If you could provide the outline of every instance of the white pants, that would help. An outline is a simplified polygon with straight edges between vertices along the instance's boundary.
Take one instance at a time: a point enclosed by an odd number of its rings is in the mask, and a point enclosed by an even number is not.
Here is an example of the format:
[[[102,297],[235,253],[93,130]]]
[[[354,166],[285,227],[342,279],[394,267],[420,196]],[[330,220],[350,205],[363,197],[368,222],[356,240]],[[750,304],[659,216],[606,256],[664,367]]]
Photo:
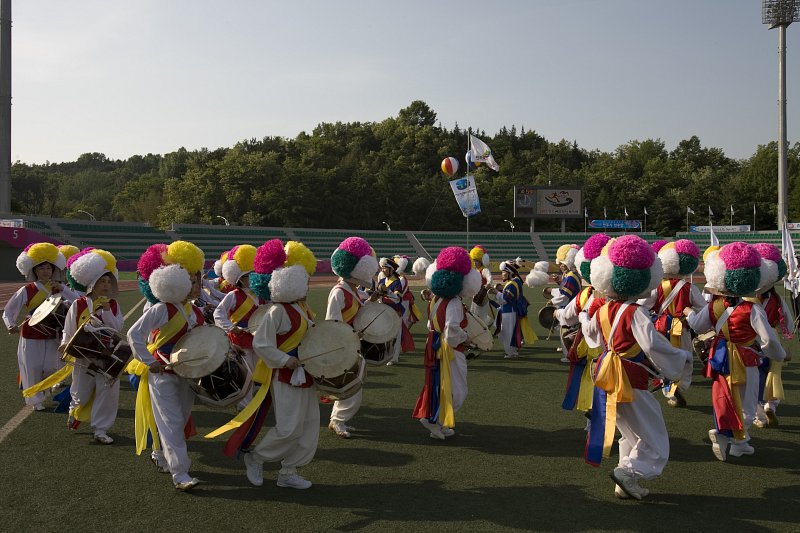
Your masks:
[[[457,412],[464,403],[468,394],[467,373],[467,364],[465,356],[462,352],[454,351],[456,357],[449,363],[452,392],[452,401],[454,412]]]
[[[290,474],[295,472],[297,467],[301,467],[312,461],[317,449],[320,426],[320,418],[318,397],[314,387],[302,388],[289,385],[278,381],[276,372],[270,386],[274,406],[275,424],[255,447],[251,453],[253,457],[263,462],[281,461],[281,474]]]
[[[154,416],[158,431],[163,452],[175,484],[188,481],[192,478],[188,474],[191,464],[188,454],[184,431],[185,425],[190,417],[195,395],[190,386],[189,381],[173,374],[156,374],[150,373],[148,381]]]
[[[88,403],[94,392],[91,414],[91,425],[96,434],[108,432],[116,418],[118,409],[120,385],[119,380],[113,380],[110,384],[107,377],[100,373],[91,376],[84,368],[76,366],[72,375],[70,412],[74,411],[78,406]]]
[[[356,394],[344,400],[335,401],[331,413],[330,422],[340,422],[344,423],[352,419],[358,411],[362,402],[362,398],[363,386]]]
[[[746,382],[742,385],[737,385],[742,405],[744,431],[746,435],[744,442],[749,441],[749,429],[752,425],[756,417],[758,405],[759,372],[757,367],[753,366],[751,367],[745,367],[746,373]]]
[[[390,361],[395,363],[399,361],[399,358],[402,345],[402,326],[397,335],[390,360]]]
[[[63,366],[57,350],[59,341],[55,339],[29,339],[20,337],[17,352],[20,375],[23,389],[28,388],[38,383],[58,370]],[[40,392],[25,400],[26,405],[37,405],[42,403],[45,399],[44,393]]]
[[[519,351],[518,347],[512,346],[511,343],[515,333],[515,323],[518,315],[514,311],[502,312],[502,326],[499,338],[503,346],[506,355],[517,356]]]
[[[618,466],[631,473],[646,479],[652,479],[660,475],[667,463],[669,456],[669,439],[659,402],[646,390],[633,389],[634,399],[631,403],[617,403],[617,415],[616,424],[622,436],[619,440],[619,462]]]

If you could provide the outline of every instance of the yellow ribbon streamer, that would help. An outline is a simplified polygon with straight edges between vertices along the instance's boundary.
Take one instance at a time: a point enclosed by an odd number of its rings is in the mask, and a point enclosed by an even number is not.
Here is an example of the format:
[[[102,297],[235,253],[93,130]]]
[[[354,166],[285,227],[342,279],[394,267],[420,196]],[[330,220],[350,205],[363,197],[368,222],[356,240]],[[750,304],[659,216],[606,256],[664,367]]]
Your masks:
[[[22,391],[23,397],[28,398],[32,397],[36,394],[45,390],[51,389],[55,385],[62,382],[72,373],[75,360],[72,356],[65,356],[64,360],[67,364],[43,380],[32,386]]]
[[[533,329],[527,316],[518,318],[520,325],[521,332],[523,337],[524,343],[528,345],[533,345],[537,340],[538,342],[538,337]]]

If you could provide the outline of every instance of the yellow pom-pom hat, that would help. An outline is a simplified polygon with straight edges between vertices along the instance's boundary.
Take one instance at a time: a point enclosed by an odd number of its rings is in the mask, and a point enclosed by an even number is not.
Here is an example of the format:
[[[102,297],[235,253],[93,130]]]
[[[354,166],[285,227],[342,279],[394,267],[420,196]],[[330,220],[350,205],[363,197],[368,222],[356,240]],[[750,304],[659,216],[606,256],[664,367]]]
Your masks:
[[[287,241],[284,247],[286,259],[282,267],[277,268],[273,271],[268,285],[272,301],[282,303],[291,303],[304,299],[308,291],[308,281],[316,270],[316,259],[311,250],[301,243],[296,241]]]
[[[66,260],[64,256],[54,244],[44,242],[28,245],[17,258],[16,265],[20,273],[25,277],[27,281],[36,281],[36,276],[32,269],[43,263],[50,263],[53,267],[53,275],[52,279],[59,281],[64,281],[64,270],[66,267]]]
[[[204,255],[201,249],[192,243],[185,241],[173,241],[161,254],[161,265],[150,273],[148,282],[153,295],[162,302],[177,304],[183,303],[191,291],[192,276],[199,276],[202,272],[205,261]]]
[[[473,262],[478,262],[484,266],[484,267],[488,267],[490,263],[490,259],[488,254],[485,248],[480,245],[476,245],[470,250],[469,254]]]
[[[564,244],[557,249],[556,256],[556,264],[560,265],[562,264],[566,265],[570,269],[575,269],[575,260],[579,247],[574,244]]]
[[[73,245],[65,244],[58,247],[59,250],[65,258],[65,260],[69,260],[72,256],[76,254],[80,251],[78,247]]]
[[[222,277],[230,283],[234,285],[238,283],[242,276],[248,274],[254,270],[254,262],[257,250],[255,246],[247,244],[243,244],[234,247],[229,252],[226,260],[222,266]]]
[[[70,274],[74,280],[84,288],[87,293],[90,293],[99,279],[106,274],[111,274],[112,286],[112,297],[118,296],[118,275],[117,262],[113,254],[105,250],[99,249],[93,249],[88,252],[83,254],[70,264]]]

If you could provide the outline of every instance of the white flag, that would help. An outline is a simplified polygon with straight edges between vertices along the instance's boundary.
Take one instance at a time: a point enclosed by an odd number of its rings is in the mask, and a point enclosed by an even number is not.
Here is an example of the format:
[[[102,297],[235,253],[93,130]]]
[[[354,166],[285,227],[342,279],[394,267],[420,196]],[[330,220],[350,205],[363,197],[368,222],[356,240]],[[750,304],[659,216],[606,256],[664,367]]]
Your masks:
[[[588,218],[589,214],[588,216],[588,208],[585,207],[584,210],[584,217],[587,218]]]
[[[647,209],[648,208],[644,207],[644,215],[647,216],[648,214]]]
[[[695,214],[695,213],[691,208],[687,206],[687,214]]]
[[[796,298],[800,292],[800,284],[798,279],[797,264],[793,242],[786,222],[785,221],[781,232],[782,242],[782,256],[787,266],[787,276],[784,282],[785,288],[792,292],[793,297]]]
[[[709,217],[713,217],[714,215],[712,210],[709,205],[708,207],[708,211]]]
[[[753,204],[753,214],[756,215],[756,204]]]
[[[731,215],[734,215],[735,213],[733,206],[731,204],[730,209]]]
[[[713,246],[720,246],[719,241],[713,229],[713,224],[711,224],[710,227],[710,245]]]
[[[627,209],[628,208],[624,207],[624,216],[627,217],[628,217],[628,214]]]
[[[607,211],[605,206],[603,209],[604,217],[604,219],[607,219]]]
[[[500,167],[499,166],[493,157],[491,150],[485,143],[476,137],[470,134],[469,138],[470,146],[470,152],[473,163],[485,163],[490,168],[495,171],[499,171]]]

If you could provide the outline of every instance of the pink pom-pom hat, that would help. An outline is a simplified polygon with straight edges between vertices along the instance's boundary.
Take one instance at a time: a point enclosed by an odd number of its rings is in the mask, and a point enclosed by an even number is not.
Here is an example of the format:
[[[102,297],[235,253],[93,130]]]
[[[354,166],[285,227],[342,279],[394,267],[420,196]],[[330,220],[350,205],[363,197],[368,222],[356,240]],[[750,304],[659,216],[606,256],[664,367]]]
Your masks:
[[[339,245],[338,249],[346,251],[356,257],[360,258],[371,254],[371,249],[369,243],[363,238],[353,236],[347,238]]]
[[[150,245],[137,262],[137,270],[140,276],[145,280],[149,280],[150,276],[154,270],[164,265],[163,256],[167,251],[167,245],[162,243]]]
[[[697,246],[693,241],[686,239],[680,239],[675,242],[675,249],[677,253],[681,254],[685,254],[690,256],[694,258],[699,258],[700,254],[699,250]]]
[[[603,248],[611,238],[609,236],[603,233],[599,233],[592,236],[584,243],[583,249],[584,259],[590,261],[600,255]]]
[[[655,254],[651,246],[648,246],[646,242],[639,237],[634,235],[625,235],[616,239],[614,246],[609,250],[609,257],[614,265],[637,270],[645,269],[649,269],[654,262]]]
[[[780,251],[776,246],[771,244],[765,243],[757,243],[753,245],[761,257],[767,260],[772,261],[776,263],[782,259]]]
[[[655,253],[658,253],[663,246],[669,241],[665,240],[655,240],[651,245],[651,247]]]
[[[270,274],[276,269],[283,266],[286,261],[286,254],[283,242],[279,239],[273,239],[266,242],[261,246],[257,250],[254,262],[254,271],[259,274]],[[230,252],[233,253],[235,249]]]
[[[725,268],[729,270],[735,270],[745,268],[760,268],[760,255],[753,246],[743,242],[733,242],[721,248],[719,254],[719,258],[725,263]]]
[[[441,250],[436,259],[437,270],[443,269],[455,272],[465,276],[472,270],[472,263],[468,252],[464,249],[460,247],[448,247]]]

